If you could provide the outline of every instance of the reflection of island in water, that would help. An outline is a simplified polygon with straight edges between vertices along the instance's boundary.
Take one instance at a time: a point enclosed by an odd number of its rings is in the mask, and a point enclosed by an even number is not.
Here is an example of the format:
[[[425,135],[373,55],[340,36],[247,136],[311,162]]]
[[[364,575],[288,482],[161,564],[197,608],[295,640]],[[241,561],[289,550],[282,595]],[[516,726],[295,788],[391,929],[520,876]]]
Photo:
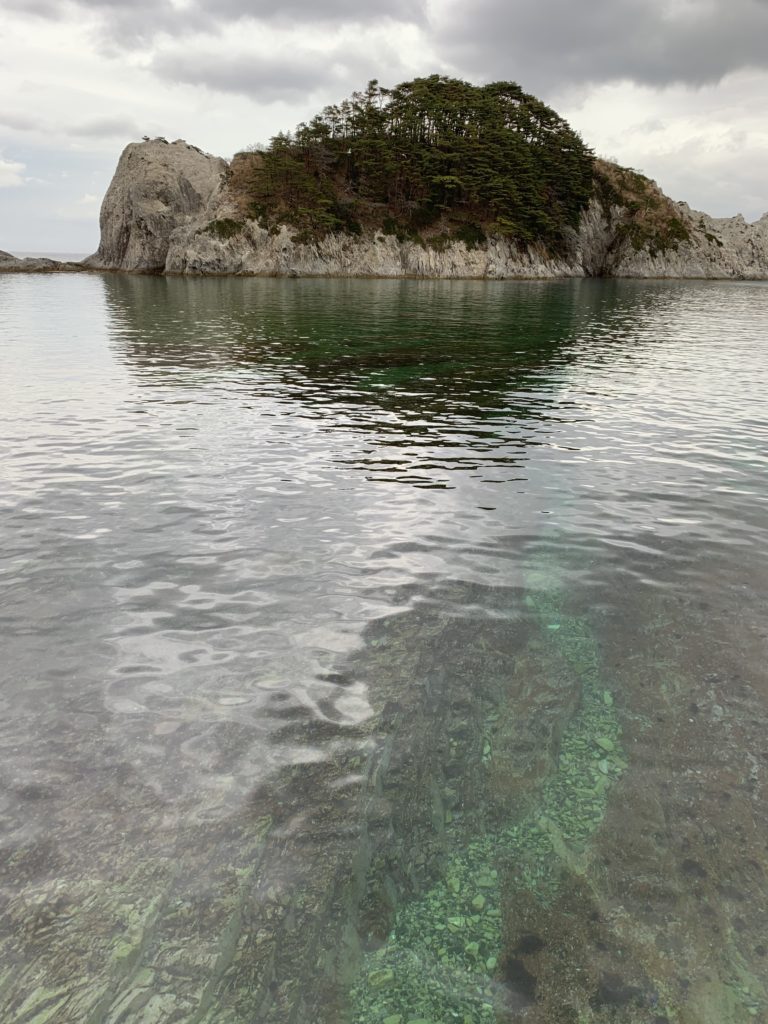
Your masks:
[[[445,487],[453,470],[513,470],[561,412],[560,372],[581,357],[578,344],[582,332],[617,315],[641,318],[653,301],[664,304],[665,294],[589,282],[296,281],[230,278],[197,280],[114,276],[105,279],[116,350],[146,385],[207,386],[223,372],[229,385],[241,385],[241,398],[275,399],[309,423],[314,419],[357,434],[345,458],[378,478]],[[547,368],[554,366],[559,372],[550,379]]]
[[[114,664],[132,669],[110,683],[111,712],[89,727],[92,708],[71,707],[68,732],[51,728],[50,750],[64,764],[76,736],[81,767],[60,820],[39,800],[52,839],[19,849],[10,868],[19,891],[6,916],[8,956],[24,966],[3,996],[11,1020],[118,1024],[338,1024],[443,1024],[454,1011],[465,1024],[523,1021],[534,1024],[741,1024],[763,1009],[761,916],[767,905],[757,790],[741,785],[768,721],[758,694],[734,678],[751,664],[722,656],[722,640],[749,635],[749,601],[726,601],[716,580],[725,569],[710,555],[687,601],[678,583],[702,559],[695,538],[675,537],[674,559],[662,567],[649,561],[639,529],[613,559],[595,539],[610,521],[575,539],[541,518],[540,506],[567,507],[574,481],[545,459],[549,444],[566,444],[589,387],[568,393],[569,369],[640,358],[675,290],[579,283],[504,285],[452,282],[198,281],[105,277],[114,351],[140,387],[129,398],[146,445],[179,444],[150,466],[160,483],[125,497],[125,516],[143,527],[157,578],[187,592],[200,585],[209,603],[162,610],[171,621],[144,622],[157,606],[140,604],[148,583],[134,566],[110,570],[126,603]],[[238,486],[217,493],[224,523],[208,556],[180,508],[202,483],[177,494],[170,475],[196,472],[196,435],[221,433],[224,476],[240,464]],[[278,633],[303,630],[321,606],[361,619],[362,644],[309,667],[293,663]],[[253,653],[250,675],[229,691],[225,662],[137,671],[143,646],[196,632],[221,653]],[[282,516],[282,501],[252,502],[280,473],[287,504],[300,492],[305,525],[265,535],[264,547],[239,550],[261,534],[241,531],[244,519]],[[245,573],[283,572],[292,558],[308,578],[284,577],[288,591],[308,585],[300,601],[271,610]],[[325,513],[362,549],[362,566],[342,547],[346,576],[318,556],[315,534]],[[188,572],[155,548],[162,519],[143,509],[151,498],[181,517],[173,535]],[[478,513],[479,484],[524,473],[531,482],[494,496],[499,514]],[[357,524],[379,508],[405,525],[372,545]],[[250,487],[246,458],[269,459],[264,436],[279,449]],[[372,512],[349,483],[356,476],[373,480]],[[274,689],[253,701],[247,686],[273,673]],[[652,569],[655,590],[627,585]],[[265,558],[286,534],[283,562]],[[317,482],[317,521],[306,517]],[[300,442],[310,457],[285,461]],[[151,715],[128,705],[140,695]],[[242,526],[231,547],[228,522]]]

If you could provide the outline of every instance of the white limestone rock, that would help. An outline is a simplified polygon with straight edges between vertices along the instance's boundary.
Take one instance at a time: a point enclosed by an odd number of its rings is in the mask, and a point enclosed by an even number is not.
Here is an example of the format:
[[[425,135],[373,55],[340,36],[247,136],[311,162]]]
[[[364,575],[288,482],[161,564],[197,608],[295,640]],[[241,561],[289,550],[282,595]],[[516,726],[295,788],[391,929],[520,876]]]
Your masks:
[[[160,139],[128,145],[121,156],[113,179],[103,201],[100,217],[101,238],[98,251],[84,262],[88,268],[147,272],[164,272],[171,233],[186,223],[202,220],[214,194],[221,189],[227,169],[227,161],[207,154],[181,140],[170,143]]]
[[[331,234],[316,242],[304,244],[295,241],[291,229],[284,227],[272,234],[252,221],[247,221],[236,236],[220,240],[204,226],[190,225],[173,233],[166,263],[166,272],[180,274],[245,274],[252,275],[461,278],[544,278],[582,276],[584,272],[577,263],[555,259],[536,249],[519,249],[503,239],[490,238],[485,245],[470,250],[460,241],[437,250],[412,241],[399,242],[391,235],[356,236]]]
[[[692,210],[684,203],[677,203],[679,215],[691,234],[690,241],[680,243],[677,248],[653,255],[647,249],[627,252],[613,268],[613,275],[618,277],[762,280],[768,279],[768,213],[754,223],[747,223],[742,215],[729,218],[714,218],[704,213]]]

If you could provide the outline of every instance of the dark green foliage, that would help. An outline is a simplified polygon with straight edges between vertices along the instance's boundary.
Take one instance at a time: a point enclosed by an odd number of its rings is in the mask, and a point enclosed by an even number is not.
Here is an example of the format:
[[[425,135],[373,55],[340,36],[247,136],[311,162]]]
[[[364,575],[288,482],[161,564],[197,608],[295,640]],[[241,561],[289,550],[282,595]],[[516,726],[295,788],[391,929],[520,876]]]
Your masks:
[[[434,74],[385,90],[375,81],[337,106],[329,106],[292,135],[277,135],[252,173],[248,196],[266,226],[287,222],[316,238],[331,231],[358,232],[364,227],[406,238],[452,235],[472,246],[480,243],[488,231],[524,242],[542,241],[556,248],[567,226],[575,226],[592,190],[593,156],[577,134],[551,109],[513,83],[499,82],[480,87]]]
[[[206,231],[218,238],[225,240],[232,238],[241,232],[244,226],[241,222],[228,218],[225,218],[211,221],[207,226]]]
[[[487,237],[485,231],[476,224],[466,223],[457,228],[453,236],[455,240],[463,242],[469,250],[485,243]]]
[[[690,241],[690,232],[681,219],[676,217],[669,219],[667,227],[667,237],[668,241],[675,243],[682,241]]]
[[[690,235],[684,224],[678,218],[671,218],[661,228],[638,220],[631,220],[619,225],[616,232],[618,238],[626,238],[630,243],[635,251],[647,249],[651,257],[664,254],[668,251],[677,249],[680,242],[689,240]]]

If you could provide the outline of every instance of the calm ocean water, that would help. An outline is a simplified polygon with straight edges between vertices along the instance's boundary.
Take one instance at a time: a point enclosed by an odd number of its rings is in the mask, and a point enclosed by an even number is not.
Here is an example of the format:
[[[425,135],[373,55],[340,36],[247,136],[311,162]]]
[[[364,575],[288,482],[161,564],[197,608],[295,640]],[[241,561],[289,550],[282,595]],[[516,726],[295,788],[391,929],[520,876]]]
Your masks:
[[[733,1024],[768,1017],[768,285],[731,283],[311,281],[12,275],[0,278],[0,772],[0,1020],[9,1024],[609,1024]]]

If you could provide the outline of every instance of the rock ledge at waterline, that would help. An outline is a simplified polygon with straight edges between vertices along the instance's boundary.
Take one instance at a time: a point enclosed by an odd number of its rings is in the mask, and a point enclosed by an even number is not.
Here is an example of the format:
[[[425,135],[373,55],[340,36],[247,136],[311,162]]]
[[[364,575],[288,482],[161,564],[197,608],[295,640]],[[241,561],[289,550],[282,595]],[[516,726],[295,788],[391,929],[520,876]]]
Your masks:
[[[378,232],[362,236],[331,234],[313,243],[298,242],[294,230],[284,225],[277,233],[267,231],[254,220],[244,218],[230,185],[231,165],[180,140],[170,143],[160,139],[127,145],[103,202],[100,219],[101,239],[98,251],[81,264],[85,269],[192,275],[225,275],[466,278],[552,278],[573,277],[690,278],[768,280],[768,214],[750,225],[742,217],[714,218],[690,209],[685,203],[672,204],[690,237],[663,252],[634,247],[626,232],[632,213],[627,207],[593,198],[582,214],[578,228],[569,232],[565,254],[555,259],[541,246],[520,247],[498,236],[472,249],[458,241],[438,249]],[[0,270],[75,269],[74,265],[47,263],[39,266],[1,254]],[[210,225],[235,220],[241,227],[230,237],[221,237]]]
[[[74,262],[64,262],[42,257],[31,257],[21,258],[0,250],[0,273],[6,272],[27,273],[41,273],[67,271],[78,271],[84,269],[82,264]]]

